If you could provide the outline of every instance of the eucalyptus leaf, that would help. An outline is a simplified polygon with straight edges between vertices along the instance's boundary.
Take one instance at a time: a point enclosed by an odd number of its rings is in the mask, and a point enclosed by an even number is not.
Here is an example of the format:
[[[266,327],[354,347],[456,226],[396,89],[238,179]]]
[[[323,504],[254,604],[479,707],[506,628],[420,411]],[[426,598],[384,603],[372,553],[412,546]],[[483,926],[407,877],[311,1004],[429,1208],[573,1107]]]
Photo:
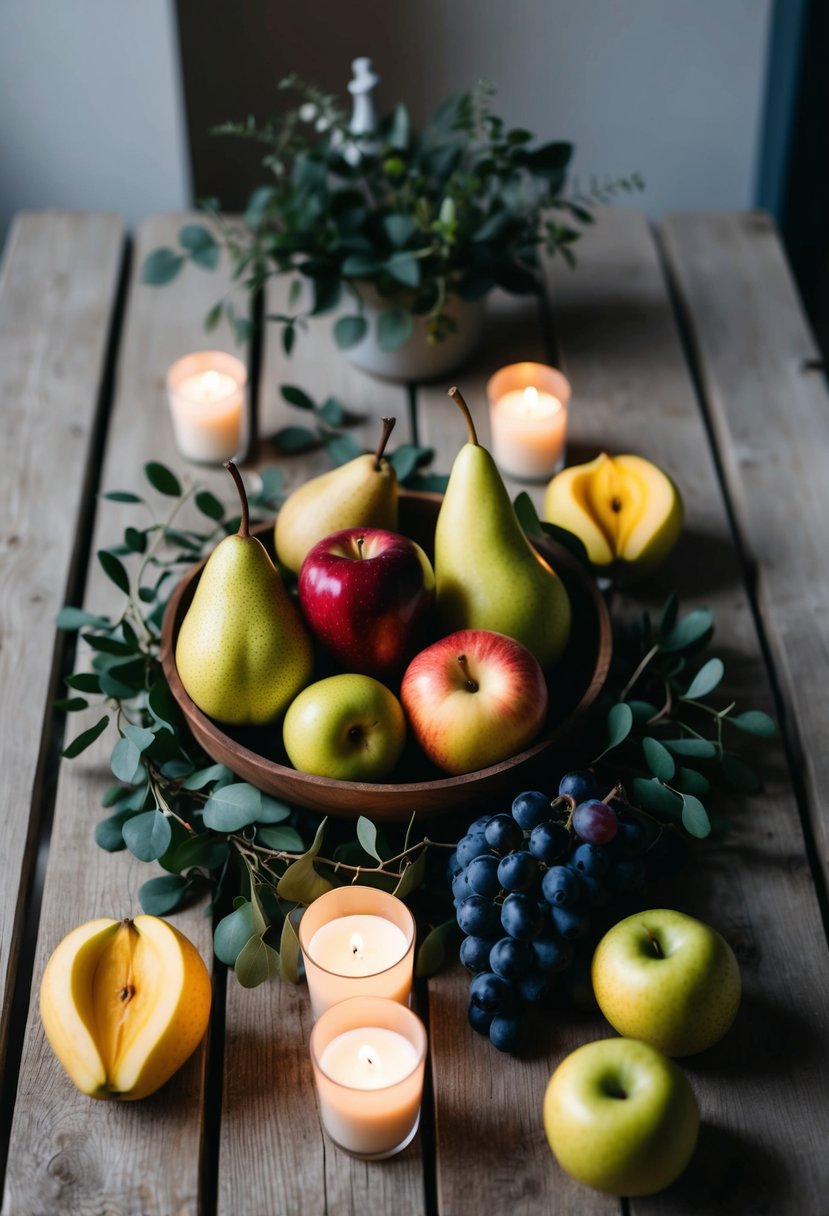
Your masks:
[[[279,974],[280,961],[277,952],[260,937],[256,936],[248,940],[237,957],[235,965],[235,974],[241,986],[248,989],[256,987]]]
[[[80,672],[65,678],[65,683],[71,688],[78,691],[86,693],[100,693],[101,689],[100,684],[100,678],[98,674],[93,672]]]
[[[404,285],[413,288],[419,286],[421,279],[421,268],[420,261],[412,255],[405,253],[396,253],[388,260],[387,269],[393,278]]]
[[[608,752],[621,744],[629,735],[633,726],[633,712],[628,704],[620,702],[613,706],[609,712],[607,720],[608,741],[604,749],[595,757],[593,762],[597,761]]]
[[[175,849],[169,859],[171,868],[179,871],[183,871],[192,867],[200,867],[210,871],[219,869],[227,860],[231,849],[226,841],[211,834],[199,832],[186,837]]]
[[[422,884],[426,871],[427,851],[424,847],[415,860],[402,871],[399,882],[392,892],[397,898],[404,899]]]
[[[172,497],[179,497],[181,493],[181,486],[175,474],[161,462],[151,461],[144,465],[145,475],[152,486],[161,494]]]
[[[680,767],[674,780],[674,786],[684,794],[691,794],[702,798],[711,791],[711,783],[704,775],[692,769]]]
[[[142,753],[148,749],[152,745],[155,740],[155,736],[152,730],[140,727],[131,724],[127,724],[122,727],[122,734],[134,743],[139,752]]]
[[[100,629],[107,629],[112,627],[112,622],[108,617],[90,613],[76,607],[66,606],[61,609],[57,615],[55,623],[58,629],[69,631],[73,631],[86,627]]]
[[[666,601],[662,609],[659,625],[659,632],[662,637],[666,637],[673,629],[677,619],[678,614],[679,600],[676,592],[671,592]]]
[[[75,697],[71,698],[62,698],[56,699],[53,703],[54,708],[62,711],[66,713],[79,712],[89,707],[89,703],[87,699],[82,697]]]
[[[165,680],[159,679],[148,691],[148,707],[153,718],[158,725],[165,728],[175,736],[175,728],[174,723],[177,716],[176,706],[172,694]]]
[[[671,754],[663,744],[650,736],[642,738],[642,746],[647,766],[652,773],[663,782],[669,781],[673,778],[676,766]]]
[[[420,945],[417,951],[415,966],[415,974],[417,978],[427,978],[437,972],[445,961],[447,946],[457,936],[457,926],[454,918],[443,922],[431,930]]]
[[[114,746],[111,755],[110,764],[111,770],[116,778],[128,785],[135,785],[143,770],[143,765],[140,750],[130,738],[122,738]]]
[[[382,858],[377,848],[377,829],[373,822],[366,817],[360,816],[357,821],[356,830],[357,839],[362,847],[371,857],[375,858],[378,862],[382,862]]]
[[[144,260],[141,271],[141,282],[148,285],[161,286],[171,282],[178,274],[185,260],[183,256],[168,248],[159,248],[152,251]]]
[[[237,900],[237,906],[217,924],[214,933],[214,951],[219,960],[229,966],[234,966],[241,950],[252,937],[262,932],[261,926],[257,925],[254,910],[250,902],[242,898]]]
[[[64,758],[75,758],[90,746],[102,734],[109,722],[109,715],[105,714],[95,725],[84,731],[65,747],[61,753]]]
[[[300,952],[297,931],[292,919],[298,912],[295,910],[285,916],[281,933],[279,957],[280,963],[280,977],[288,982],[295,984],[299,981],[299,974]]]
[[[362,341],[368,330],[368,322],[362,315],[348,315],[339,318],[334,327],[334,338],[339,349],[349,349]]]
[[[697,645],[713,630],[713,617],[710,609],[705,608],[695,610],[679,620],[660,644],[660,650],[666,653],[675,653]]]
[[[123,836],[123,827],[126,822],[137,813],[134,809],[118,809],[111,815],[97,824],[94,831],[94,838],[97,845],[107,852],[118,852],[126,848]]]
[[[402,444],[387,457],[394,470],[400,484],[414,472],[417,467],[419,454],[421,450],[417,444]]]
[[[684,695],[684,699],[694,700],[704,698],[718,686],[724,675],[724,663],[718,658],[711,658],[698,671],[691,682]]]
[[[285,401],[298,408],[313,412],[315,408],[315,404],[311,397],[303,390],[297,386],[291,385],[280,385],[280,392]]]
[[[143,910],[147,915],[163,916],[173,911],[180,906],[190,886],[188,880],[180,875],[166,874],[147,881],[139,888],[138,896]]]
[[[213,520],[218,521],[223,520],[225,513],[225,508],[219,499],[208,490],[201,490],[195,496],[195,504],[198,510],[207,517]]]
[[[664,746],[677,755],[700,758],[713,758],[716,754],[717,749],[712,741],[689,737],[687,738],[665,739],[661,740]]]
[[[773,719],[763,711],[752,710],[736,715],[727,717],[726,721],[730,724],[747,733],[764,738],[771,738],[777,736],[777,728]]]
[[[141,861],[157,860],[168,850],[172,835],[172,830],[168,818],[158,809],[140,813],[130,819],[124,824],[123,833],[124,842],[132,853]]]
[[[311,450],[319,445],[319,439],[316,433],[306,428],[291,426],[287,426],[276,431],[272,438],[273,445],[282,453],[288,455],[303,453]]]
[[[288,852],[298,852],[303,849],[304,843],[297,830],[287,824],[273,827],[263,827],[257,826],[257,841],[272,849]]]
[[[659,710],[657,706],[649,702],[640,700],[630,700],[626,702],[630,707],[634,717],[634,722],[646,722],[653,717],[658,714]]]
[[[137,504],[145,502],[142,498],[133,492],[123,491],[110,491],[101,494],[101,498],[105,500],[126,504]]]
[[[130,590],[130,582],[128,573],[119,559],[107,550],[98,550],[97,555],[98,561],[108,578],[121,590],[127,595]]]
[[[650,779],[638,777],[632,781],[632,790],[634,798],[643,809],[647,811],[676,818],[681,816],[683,802],[682,797],[670,790],[655,777]]]
[[[711,834],[711,822],[706,809],[697,797],[691,794],[683,794],[682,823],[686,830],[696,838],[702,839]]]
[[[332,884],[316,872],[313,862],[321,847],[324,834],[325,820],[318,827],[313,843],[304,855],[288,867],[277,884],[277,893],[279,897],[296,903],[309,904],[321,895],[332,888]]]
[[[345,410],[341,402],[335,397],[329,396],[319,408],[318,413],[327,425],[337,427],[343,424],[345,417]]]
[[[386,353],[392,352],[400,348],[411,336],[413,332],[414,325],[412,316],[401,309],[389,309],[380,313],[377,320],[377,340],[379,348]]]
[[[262,796],[259,790],[247,783],[235,783],[226,786],[210,795],[203,811],[203,821],[206,827],[222,832],[234,832],[258,820],[262,810]]]
[[[345,464],[363,453],[363,448],[352,436],[344,434],[338,434],[326,439],[325,446],[329,457],[335,465]]]

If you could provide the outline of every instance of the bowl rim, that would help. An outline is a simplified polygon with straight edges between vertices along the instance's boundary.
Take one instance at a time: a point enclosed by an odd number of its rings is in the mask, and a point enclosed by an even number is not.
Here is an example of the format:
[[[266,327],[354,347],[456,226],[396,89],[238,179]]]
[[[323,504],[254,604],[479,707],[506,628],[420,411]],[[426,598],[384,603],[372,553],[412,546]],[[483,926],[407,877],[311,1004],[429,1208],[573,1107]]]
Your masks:
[[[164,612],[159,656],[165,676],[174,698],[188,723],[195,721],[200,731],[223,748],[229,745],[241,758],[257,767],[264,765],[275,776],[311,789],[348,793],[351,797],[363,791],[374,800],[387,794],[400,798],[475,785],[528,762],[548,749],[573,721],[583,716],[594,703],[606,681],[612,657],[612,627],[606,603],[595,580],[565,546],[548,535],[528,538],[534,546],[558,570],[563,567],[577,580],[592,602],[598,621],[595,664],[587,686],[576,704],[565,717],[527,748],[488,767],[457,775],[447,775],[416,782],[356,782],[310,774],[270,759],[238,742],[224,732],[220,724],[203,713],[190,698],[179,676],[175,661],[175,645],[180,624],[178,619],[181,602],[193,582],[199,578],[210,554],[184,572],[169,599]],[[401,490],[400,497],[412,502],[439,504],[444,496],[430,492]],[[249,535],[260,539],[273,533],[274,520],[252,526]],[[332,807],[331,814],[341,813]]]

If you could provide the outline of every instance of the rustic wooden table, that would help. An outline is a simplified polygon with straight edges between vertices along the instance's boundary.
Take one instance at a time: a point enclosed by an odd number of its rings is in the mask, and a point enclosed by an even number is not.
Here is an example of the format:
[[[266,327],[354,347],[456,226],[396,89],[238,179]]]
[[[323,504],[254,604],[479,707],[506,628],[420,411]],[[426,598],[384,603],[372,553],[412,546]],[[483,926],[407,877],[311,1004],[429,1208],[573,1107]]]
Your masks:
[[[571,1183],[549,1155],[539,1113],[547,1077],[565,1052],[607,1031],[600,1020],[554,1015],[547,1041],[527,1058],[502,1057],[466,1026],[465,976],[457,966],[436,976],[421,995],[430,1029],[431,1076],[421,1132],[410,1148],[389,1163],[362,1164],[334,1149],[321,1133],[308,1061],[309,1008],[305,989],[275,982],[247,992],[217,967],[210,1039],[167,1087],[145,1102],[121,1105],[90,1101],[73,1088],[45,1044],[35,997],[46,959],[64,933],[88,918],[134,914],[139,886],[151,872],[127,853],[105,854],[92,842],[113,739],[105,736],[78,761],[62,762],[59,750],[79,725],[51,709],[65,673],[84,658],[54,628],[55,611],[66,601],[105,610],[114,593],[89,555],[120,537],[129,508],[96,504],[99,490],[141,488],[143,462],[162,458],[178,468],[165,399],[164,372],[177,355],[212,344],[234,349],[227,330],[205,338],[201,318],[220,293],[217,278],[193,268],[161,292],[137,283],[146,251],[174,241],[182,216],[153,217],[129,246],[115,216],[44,213],[20,215],[8,240],[0,283],[0,394],[5,442],[0,558],[0,761],[5,793],[0,829],[0,1172],[4,1179],[3,1216],[220,1213],[224,1216],[346,1212],[461,1213],[764,1213],[823,1216],[829,1209],[829,958],[826,935],[829,823],[821,805],[829,774],[829,580],[827,558],[829,404],[820,362],[770,220],[759,214],[673,216],[652,232],[642,214],[614,209],[580,243],[578,270],[547,267],[549,310],[543,322],[528,301],[495,300],[478,358],[458,379],[486,436],[483,384],[491,370],[516,358],[554,358],[573,379],[570,461],[606,450],[641,452],[667,469],[683,489],[688,530],[652,598],[676,585],[686,606],[711,605],[730,696],[779,714],[784,737],[763,749],[764,793],[732,799],[729,835],[704,845],[673,893],[674,904],[715,924],[736,948],[744,978],[744,1002],[735,1026],[720,1046],[686,1063],[705,1120],[698,1150],[683,1179],[658,1197],[622,1204]],[[368,443],[380,413],[396,413],[399,431],[437,448],[436,468],[446,471],[463,436],[443,386],[406,389],[369,380],[333,353],[324,320],[286,362],[273,332],[266,337],[257,388],[261,433],[296,420],[277,388],[295,382],[317,399],[332,392],[370,419],[357,435]],[[210,961],[211,928],[200,907],[174,918]],[[282,461],[288,487],[326,466],[319,455]],[[226,497],[223,472],[206,477]]]

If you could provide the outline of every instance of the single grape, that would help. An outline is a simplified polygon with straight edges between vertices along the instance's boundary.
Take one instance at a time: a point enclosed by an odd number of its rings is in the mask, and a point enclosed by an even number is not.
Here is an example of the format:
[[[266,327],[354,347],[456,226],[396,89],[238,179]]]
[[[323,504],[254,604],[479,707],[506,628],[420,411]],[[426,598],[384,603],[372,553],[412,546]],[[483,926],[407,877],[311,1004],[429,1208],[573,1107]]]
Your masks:
[[[492,814],[486,814],[479,817],[471,823],[467,829],[467,834],[473,834],[477,832],[483,832],[486,826],[492,818]]]
[[[499,940],[493,945],[489,955],[489,967],[491,971],[502,978],[509,980],[517,979],[523,974],[528,971],[533,961],[533,956],[529,942],[515,940],[509,936]]]
[[[575,873],[567,867],[559,865],[551,867],[544,875],[542,881],[542,891],[545,901],[554,906],[574,906],[580,898],[581,888]]]
[[[475,976],[470,983],[469,991],[471,1000],[481,1008],[491,1013],[507,1013],[511,1012],[515,1002],[515,992],[512,984],[500,977],[490,972],[484,972]]]
[[[491,899],[499,893],[501,886],[499,879],[499,861],[494,855],[488,854],[476,858],[470,863],[466,871],[466,877],[469,888],[473,892]]]
[[[552,982],[550,976],[544,975],[537,971],[533,971],[532,973],[522,978],[517,982],[518,992],[521,999],[529,1003],[535,1003],[543,999],[551,989]]]
[[[547,865],[552,865],[566,857],[570,847],[571,840],[569,832],[563,824],[552,821],[546,821],[539,824],[532,830],[529,840],[529,851],[537,859]]]
[[[555,936],[551,937],[544,936],[534,940],[530,945],[534,956],[535,965],[538,971],[545,975],[565,969],[573,959],[573,948],[570,943]]]
[[[523,892],[529,890],[535,882],[538,875],[538,863],[528,851],[520,850],[511,853],[501,859],[497,867],[497,880],[501,887],[508,892]]]
[[[589,915],[582,909],[552,905],[550,915],[556,932],[567,941],[572,941],[582,937],[588,932],[590,925]]]
[[[494,1018],[494,1013],[486,1011],[471,1001],[468,1008],[468,1020],[473,1029],[480,1034],[484,1035],[488,1035],[490,1026]]]
[[[608,884],[606,876],[596,878],[588,874],[576,871],[579,882],[585,895],[585,902],[592,907],[601,907],[609,902],[611,895],[611,890]]]
[[[514,1051],[520,1041],[521,1025],[521,1019],[515,1015],[509,1017],[496,1015],[491,1022],[489,1029],[489,1038],[491,1043],[497,1050],[507,1053]]]
[[[646,873],[646,864],[643,857],[617,857],[612,860],[608,875],[608,881],[613,890],[619,892],[628,892],[637,890],[644,884]]]
[[[512,850],[520,848],[523,842],[523,831],[511,815],[500,814],[493,817],[485,829],[485,837],[489,846],[502,854],[511,852]]]
[[[595,775],[590,771],[574,771],[564,775],[561,779],[559,786],[559,796],[568,796],[578,803],[598,796],[599,792]]]
[[[578,805],[573,814],[572,825],[576,834],[581,840],[596,845],[608,844],[615,837],[618,829],[618,820],[616,814],[606,803],[596,800],[589,800]]]
[[[469,936],[476,936],[496,938],[499,934],[498,915],[498,908],[490,901],[479,895],[473,894],[464,899],[457,907],[457,922],[462,931]]]
[[[467,867],[474,858],[490,851],[482,830],[474,833],[469,833],[460,839],[457,848],[457,857],[463,867]]]
[[[609,858],[607,853],[599,846],[588,843],[583,843],[574,850],[569,863],[572,868],[591,877],[600,877],[607,872],[609,865]]]
[[[492,939],[475,936],[467,936],[462,940],[459,952],[460,961],[472,974],[489,970],[489,959],[491,950],[494,944]]]
[[[453,897],[456,906],[473,893],[467,882],[466,871],[461,871],[452,881],[451,885]]]
[[[547,795],[539,791],[526,791],[517,795],[513,801],[511,810],[512,816],[522,829],[530,831],[540,823],[549,818],[551,801]]]
[[[545,917],[536,901],[527,893],[514,893],[508,895],[501,908],[501,924],[508,935],[520,941],[528,941],[539,935],[544,927]]]
[[[449,855],[447,863],[447,877],[450,883],[458,874],[462,872],[464,867],[458,858],[456,850]]]

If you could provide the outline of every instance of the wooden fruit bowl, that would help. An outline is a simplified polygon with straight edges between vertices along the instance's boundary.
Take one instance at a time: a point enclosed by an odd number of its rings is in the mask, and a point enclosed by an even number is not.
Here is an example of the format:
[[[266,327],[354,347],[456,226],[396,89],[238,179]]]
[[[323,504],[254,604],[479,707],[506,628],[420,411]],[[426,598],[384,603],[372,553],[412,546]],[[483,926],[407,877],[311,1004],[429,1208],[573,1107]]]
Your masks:
[[[167,605],[162,632],[162,664],[168,684],[193,734],[210,757],[266,793],[319,812],[354,819],[363,813],[381,821],[408,821],[413,814],[423,817],[475,807],[480,810],[500,799],[509,800],[524,787],[549,786],[556,758],[565,767],[569,762],[568,752],[582,733],[586,718],[606,680],[612,652],[611,628],[607,608],[590,574],[560,545],[548,537],[534,543],[564,581],[573,606],[573,627],[569,645],[550,676],[550,711],[542,734],[531,747],[490,767],[459,776],[444,776],[411,744],[396,769],[399,781],[380,783],[347,782],[307,774],[290,767],[282,747],[280,725],[240,729],[215,722],[200,711],[187,694],[177,672],[174,655],[178,630],[193,596],[204,562],[186,572]],[[401,491],[399,530],[420,543],[431,556],[440,495]],[[273,524],[265,524],[253,530],[273,557]]]

